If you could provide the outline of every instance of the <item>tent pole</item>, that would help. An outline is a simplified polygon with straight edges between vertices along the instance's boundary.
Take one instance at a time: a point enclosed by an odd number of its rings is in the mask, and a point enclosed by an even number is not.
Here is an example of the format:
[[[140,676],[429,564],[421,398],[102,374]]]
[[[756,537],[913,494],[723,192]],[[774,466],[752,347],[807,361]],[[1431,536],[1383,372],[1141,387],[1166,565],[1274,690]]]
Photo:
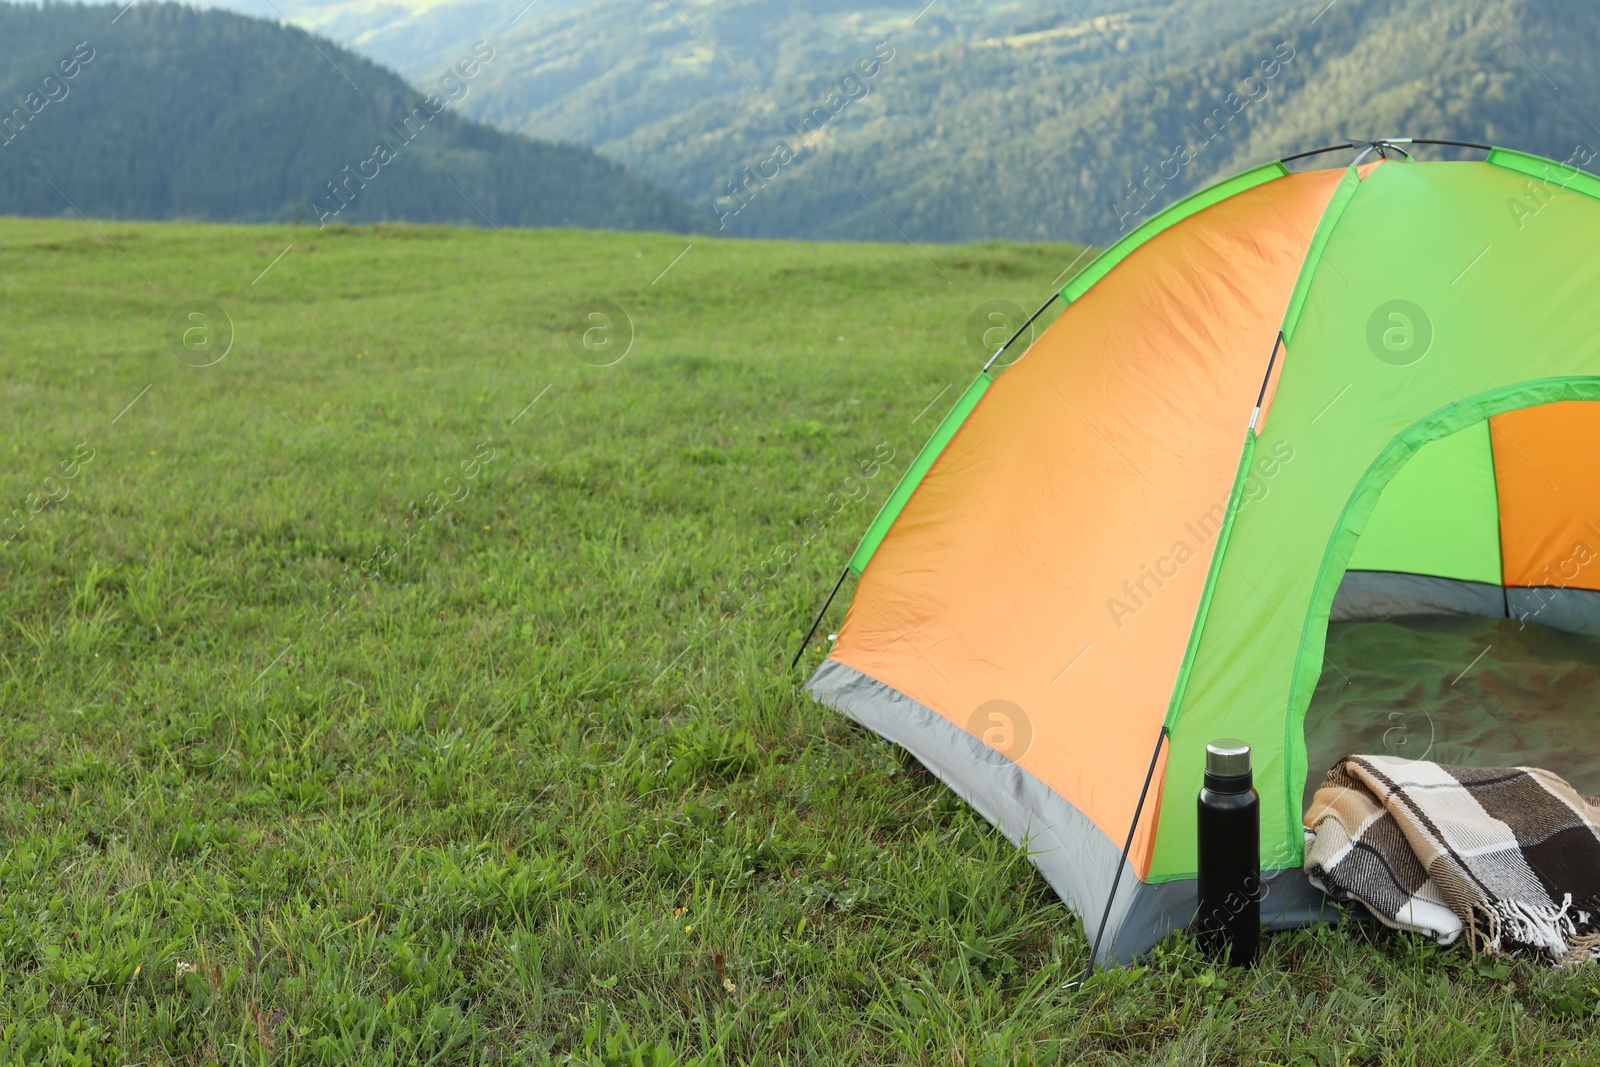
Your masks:
[[[849,573],[848,564],[841,573],[838,580],[821,608],[797,651],[790,665],[790,670],[794,669],[817,630],[825,614]]]
[[[1058,289],[1025,321],[1005,343],[1001,345],[983,366],[982,371],[987,372],[992,365],[1017,338],[1048,308],[1061,296]],[[847,565],[814,621],[791,662],[790,670],[794,669],[820,624],[822,619],[842,585],[849,572]]]
[[[1451,140],[1406,138],[1390,142],[1396,144],[1413,144],[1449,146],[1467,148],[1488,152],[1493,151],[1493,146],[1471,142]]]
[[[1263,404],[1266,390],[1274,367],[1277,354],[1284,340],[1281,329],[1277,335],[1275,342],[1249,423],[1248,428],[1254,429]]]
[[[1129,830],[1114,877],[1103,914],[1089,954],[1085,972],[1080,985],[1087,984],[1095,969],[1095,962],[1110,914],[1122,872],[1125,866],[1159,758],[1161,750],[1168,737],[1168,727],[1163,723],[1139,797]]]
[[[1408,138],[1384,139],[1384,143],[1393,146],[1416,144],[1425,145],[1436,145],[1466,148],[1488,152],[1493,150],[1492,146],[1478,143],[1452,140]],[[1339,150],[1351,149],[1374,142],[1348,142],[1340,144],[1299,153],[1279,158],[1279,162],[1286,163]]]
[[[1042,304],[994,354],[983,366],[982,371],[987,372],[989,368],[1012,343],[1061,295],[1058,289]]]
[[[1356,146],[1348,142],[1303,152],[1279,158],[1279,162],[1286,163],[1309,157],[1352,148]]]

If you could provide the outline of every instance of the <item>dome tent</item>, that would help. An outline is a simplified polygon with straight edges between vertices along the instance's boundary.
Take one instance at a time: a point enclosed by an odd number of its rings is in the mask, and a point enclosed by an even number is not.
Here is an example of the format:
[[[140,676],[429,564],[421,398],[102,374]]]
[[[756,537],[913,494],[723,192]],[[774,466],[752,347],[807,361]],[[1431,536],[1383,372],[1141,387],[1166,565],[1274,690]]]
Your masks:
[[[1600,322],[1587,301],[1600,287],[1600,181],[1572,165],[1487,146],[1484,161],[1425,162],[1399,158],[1414,141],[1370,142],[1349,168],[1292,172],[1282,160],[1244,173],[1173,205],[1107,250],[1061,290],[1062,314],[1002,373],[985,368],[952,407],[883,506],[842,574],[859,579],[836,642],[808,685],[814,697],[904,747],[1014,840],[1087,924],[1096,965],[1127,960],[1194,916],[1196,799],[1207,741],[1233,735],[1252,744],[1261,809],[1265,924],[1280,929],[1318,916],[1323,900],[1302,878],[1302,801],[1309,771],[1304,719],[1322,668],[1329,618],[1382,618],[1428,612],[1500,616],[1582,633],[1600,633]]]

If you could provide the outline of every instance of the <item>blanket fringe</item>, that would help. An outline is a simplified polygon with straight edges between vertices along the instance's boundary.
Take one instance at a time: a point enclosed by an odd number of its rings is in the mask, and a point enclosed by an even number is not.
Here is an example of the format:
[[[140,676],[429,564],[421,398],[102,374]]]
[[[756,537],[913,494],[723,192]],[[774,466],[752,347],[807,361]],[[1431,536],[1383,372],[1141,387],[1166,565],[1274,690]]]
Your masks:
[[[1565,966],[1600,959],[1600,933],[1590,921],[1591,913],[1573,909],[1572,895],[1568,892],[1559,906],[1535,906],[1520,900],[1503,900],[1477,904],[1470,915],[1462,917],[1474,955],[1481,948],[1490,956],[1506,955],[1521,949],[1535,951],[1552,963]]]

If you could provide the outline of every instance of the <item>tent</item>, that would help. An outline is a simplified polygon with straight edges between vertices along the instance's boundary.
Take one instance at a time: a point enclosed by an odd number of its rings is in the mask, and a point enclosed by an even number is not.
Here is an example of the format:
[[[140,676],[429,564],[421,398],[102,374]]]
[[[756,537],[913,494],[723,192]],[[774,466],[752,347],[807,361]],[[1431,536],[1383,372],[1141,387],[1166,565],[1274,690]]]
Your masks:
[[[1412,161],[1415,140],[1339,145],[1360,154],[1346,169],[1290,169],[1295,156],[1239,174],[1171,206],[1110,247],[1059,291],[1063,312],[1003,371],[993,358],[954,403],[883,506],[840,577],[859,576],[835,644],[808,684],[813,696],[905,748],[1029,853],[1050,884],[1084,919],[1097,965],[1126,961],[1193,917],[1196,898],[1196,803],[1206,742],[1233,735],[1251,743],[1261,808],[1264,921],[1270,929],[1299,925],[1322,913],[1323,900],[1300,875],[1307,776],[1306,713],[1322,673],[1329,621],[1436,615],[1490,618],[1578,633],[1600,633],[1600,312],[1600,181],[1579,169],[1594,153],[1582,147],[1565,163],[1484,145],[1487,159]],[[1524,762],[1488,744],[1484,762]]]

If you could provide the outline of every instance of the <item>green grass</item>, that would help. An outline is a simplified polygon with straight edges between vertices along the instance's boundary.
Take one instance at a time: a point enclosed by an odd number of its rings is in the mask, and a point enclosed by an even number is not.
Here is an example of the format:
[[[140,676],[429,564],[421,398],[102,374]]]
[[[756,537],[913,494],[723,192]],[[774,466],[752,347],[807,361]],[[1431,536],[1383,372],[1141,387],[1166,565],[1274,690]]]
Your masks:
[[[799,632],[895,477],[981,359],[964,338],[971,309],[996,298],[1032,307],[1076,252],[1055,246],[909,247],[712,242],[671,237],[390,228],[352,230],[99,224],[115,249],[82,222],[0,220],[5,432],[0,507],[32,517],[0,552],[0,1062],[93,1063],[1183,1063],[1473,1063],[1592,1060],[1600,977],[1489,963],[1362,925],[1272,936],[1255,972],[1216,972],[1176,937],[1141,965],[1076,986],[1086,956],[1082,927],[1013,847],[895,748],[806,700],[786,664]],[[233,350],[209,368],[179,362],[164,339],[174,306],[212,299],[234,322]],[[574,308],[610,299],[632,316],[633,348],[613,367],[587,366],[570,351]],[[839,510],[808,542],[796,523]],[[849,475],[892,452],[870,480]]]

